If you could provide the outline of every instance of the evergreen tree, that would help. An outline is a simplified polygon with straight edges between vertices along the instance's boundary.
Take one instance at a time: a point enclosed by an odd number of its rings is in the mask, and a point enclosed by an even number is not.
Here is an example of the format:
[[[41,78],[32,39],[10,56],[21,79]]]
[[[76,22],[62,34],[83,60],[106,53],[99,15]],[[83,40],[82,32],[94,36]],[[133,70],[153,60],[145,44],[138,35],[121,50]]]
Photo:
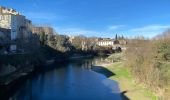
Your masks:
[[[42,32],[40,35],[40,44],[43,45],[45,44],[46,39],[45,32]]]
[[[122,39],[124,39],[124,36],[122,34]]]
[[[116,34],[115,38],[117,41],[118,37],[117,34]]]

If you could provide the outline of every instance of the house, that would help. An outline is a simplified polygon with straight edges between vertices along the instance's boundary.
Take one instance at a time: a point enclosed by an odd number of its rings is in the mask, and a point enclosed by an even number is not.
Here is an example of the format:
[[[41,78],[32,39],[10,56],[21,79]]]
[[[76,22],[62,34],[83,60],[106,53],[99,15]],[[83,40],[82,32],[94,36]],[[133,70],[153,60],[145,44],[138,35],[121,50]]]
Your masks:
[[[120,45],[126,45],[127,43],[128,42],[124,39],[119,39],[121,40],[118,40]]]
[[[102,46],[113,46],[114,45],[114,41],[110,40],[101,40],[97,42],[97,45]]]
[[[31,26],[32,28],[32,24],[30,20],[26,19],[26,17],[22,15],[18,12],[15,10],[11,8],[0,7],[0,28],[2,29],[6,29],[10,30],[10,40],[11,40],[10,42],[15,42],[16,40],[20,40],[24,41],[28,39],[30,36],[31,38],[32,33]],[[14,43],[12,43],[12,45],[10,46],[15,47],[14,45],[18,45]],[[7,34],[6,32],[5,34]]]
[[[115,43],[115,41],[109,38],[98,38],[97,43],[98,46],[113,46]]]
[[[124,39],[117,39],[103,38],[98,38],[97,42],[95,43],[99,46],[104,47],[111,47],[112,49],[113,50],[117,50],[115,51],[119,50],[118,51],[122,50],[126,50],[126,46],[125,46],[127,43],[128,42]]]
[[[38,34],[38,35],[42,33],[43,32],[47,35],[53,35],[54,33],[54,32],[53,28],[46,26],[36,26],[32,27],[32,33],[34,34]]]
[[[11,40],[19,39],[24,38],[24,39],[30,37],[32,32],[31,31],[32,24],[30,20],[26,19],[25,16],[22,15],[18,12],[11,8],[0,7],[0,28],[10,29],[11,31]]]

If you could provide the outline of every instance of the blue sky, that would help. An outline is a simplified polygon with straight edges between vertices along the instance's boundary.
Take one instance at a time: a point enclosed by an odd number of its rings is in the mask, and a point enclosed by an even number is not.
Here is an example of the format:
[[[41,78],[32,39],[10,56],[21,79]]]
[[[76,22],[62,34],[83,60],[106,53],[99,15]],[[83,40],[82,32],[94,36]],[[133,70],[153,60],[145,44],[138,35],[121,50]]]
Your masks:
[[[35,24],[40,25],[49,25],[55,28],[56,32],[62,34],[73,35],[77,35],[81,34],[87,36],[109,37],[113,37],[117,34],[124,35],[128,37],[143,36],[148,37],[152,37],[170,28],[170,0],[0,0],[0,5],[2,6],[14,8],[29,19]]]

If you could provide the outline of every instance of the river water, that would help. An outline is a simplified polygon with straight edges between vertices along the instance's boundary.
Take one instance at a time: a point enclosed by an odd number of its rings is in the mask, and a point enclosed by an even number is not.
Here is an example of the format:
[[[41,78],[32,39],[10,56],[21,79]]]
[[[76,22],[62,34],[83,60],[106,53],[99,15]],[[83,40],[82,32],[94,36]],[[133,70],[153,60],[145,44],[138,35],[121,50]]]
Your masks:
[[[31,78],[27,79],[16,91],[9,99],[10,100],[121,100],[121,96],[120,94],[119,87],[116,81],[111,80],[107,79],[104,75],[95,72],[90,69],[96,60],[97,59],[83,59],[81,60],[75,60],[63,63],[53,64],[55,65],[48,66],[47,70],[35,75]]]

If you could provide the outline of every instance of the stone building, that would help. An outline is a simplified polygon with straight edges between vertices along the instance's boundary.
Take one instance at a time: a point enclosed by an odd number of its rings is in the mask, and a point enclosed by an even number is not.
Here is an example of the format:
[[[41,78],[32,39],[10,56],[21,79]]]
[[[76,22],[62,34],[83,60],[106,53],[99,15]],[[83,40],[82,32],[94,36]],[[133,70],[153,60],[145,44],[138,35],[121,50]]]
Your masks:
[[[20,15],[19,12],[18,12],[15,10],[11,8],[8,8],[0,6],[0,14],[7,14]]]
[[[11,40],[10,34],[11,30],[9,29],[0,28],[0,40],[1,42],[0,43],[5,43]]]
[[[127,43],[128,42],[124,39],[120,39],[122,40],[119,40],[119,44],[122,45],[126,45]]]
[[[117,39],[113,40],[115,39],[105,38],[99,38],[97,41],[97,45],[100,46],[109,46],[122,45],[126,45],[127,43],[128,42],[124,39]]]
[[[109,38],[99,38],[97,41],[97,45],[100,46],[113,46],[115,43],[115,41]]]
[[[24,38],[24,39],[29,37],[30,35],[31,37],[31,29],[32,25],[31,21],[25,18],[26,17],[22,15],[17,12],[13,9],[10,8],[0,7],[0,28],[10,29],[11,31],[11,40],[20,39]]]
[[[110,40],[101,40],[96,43],[100,46],[113,46],[114,45],[114,41]]]
[[[35,26],[33,27],[32,28],[32,33],[35,34],[41,34],[43,32],[47,35],[53,35],[54,31],[53,28],[44,26],[37,27],[39,26]]]
[[[42,26],[33,26],[32,29],[32,33],[35,35],[39,36],[44,32],[47,40],[49,40],[54,37],[54,31],[52,27]]]
[[[15,48],[11,50],[14,50],[15,49],[17,44],[14,42],[17,40],[22,40],[23,42],[27,40],[30,36],[31,37],[32,32],[31,28],[32,30],[32,24],[30,20],[26,19],[26,17],[20,14],[15,10],[11,8],[0,7],[0,27],[1,29],[5,29],[10,30],[10,33],[7,33],[3,32],[3,34],[10,34],[10,40],[12,41],[10,41],[12,49],[13,47]]]

